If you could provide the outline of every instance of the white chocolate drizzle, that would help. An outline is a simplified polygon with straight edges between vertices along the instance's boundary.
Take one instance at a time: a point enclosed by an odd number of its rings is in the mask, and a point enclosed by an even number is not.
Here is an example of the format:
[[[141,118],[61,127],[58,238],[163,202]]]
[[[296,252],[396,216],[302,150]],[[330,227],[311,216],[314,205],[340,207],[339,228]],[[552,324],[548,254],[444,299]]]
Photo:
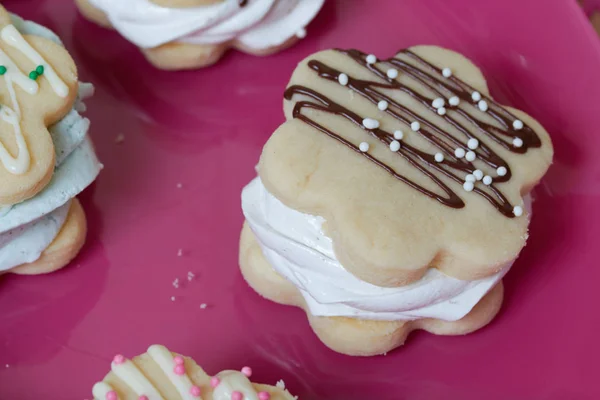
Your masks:
[[[236,371],[223,371],[217,375],[220,380],[219,385],[213,390],[213,400],[231,400],[233,392],[239,392],[243,394],[243,400],[259,400],[259,397],[252,384],[246,376],[240,372]]]
[[[92,389],[92,393],[95,399],[100,399],[105,400],[109,392],[114,392],[114,389],[108,384],[104,382],[99,382],[94,385]],[[119,400],[118,394],[116,400]]]
[[[166,347],[159,345],[153,345],[148,348],[147,353],[161,369],[175,387],[183,400],[198,400],[200,398],[191,394],[191,391],[193,384],[187,374],[187,372],[182,375],[178,375],[173,371],[176,365],[173,357],[171,353]]]
[[[162,396],[154,386],[131,360],[126,360],[120,364],[113,362],[111,365],[111,370],[139,396],[145,395],[150,400],[164,400]]]

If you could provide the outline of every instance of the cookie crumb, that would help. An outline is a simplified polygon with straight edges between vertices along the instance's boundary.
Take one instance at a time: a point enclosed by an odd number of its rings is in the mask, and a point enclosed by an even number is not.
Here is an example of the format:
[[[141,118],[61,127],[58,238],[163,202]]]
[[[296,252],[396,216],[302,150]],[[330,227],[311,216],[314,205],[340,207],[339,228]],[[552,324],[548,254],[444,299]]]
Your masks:
[[[174,288],[179,288],[179,280],[177,277],[173,282],[172,284]]]
[[[207,304],[206,303],[202,303],[200,306],[201,309],[205,309],[207,308]]]
[[[176,187],[179,189],[181,189],[183,186],[183,184],[181,183],[177,183]]]
[[[115,143],[118,144],[120,144],[124,142],[125,138],[124,134],[122,133],[120,133],[115,139]]]
[[[286,386],[285,387],[285,383],[282,378],[281,380],[280,378],[279,382],[278,380],[275,386],[280,389],[283,390],[285,390]]]
[[[175,302],[174,301],[176,300],[175,296],[171,296],[170,300],[171,298],[171,301]]]
[[[183,249],[180,248],[177,253],[177,256],[180,257],[183,255]]]

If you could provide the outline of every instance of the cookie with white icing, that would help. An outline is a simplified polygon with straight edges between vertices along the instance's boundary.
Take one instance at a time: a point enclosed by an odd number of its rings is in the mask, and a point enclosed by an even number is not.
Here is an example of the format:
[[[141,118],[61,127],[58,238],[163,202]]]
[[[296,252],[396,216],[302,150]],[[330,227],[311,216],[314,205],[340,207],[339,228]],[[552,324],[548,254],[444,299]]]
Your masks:
[[[83,99],[92,94],[93,88],[90,84],[79,84],[75,64],[57,36],[44,27],[9,14],[0,6],[0,150],[0,225],[0,273],[35,274],[51,272],[66,265],[78,252],[84,243],[86,231],[85,215],[76,196],[95,179],[101,167],[88,137],[89,121],[76,111],[84,109]]]
[[[356,50],[329,50],[312,55],[299,64],[285,93],[286,122],[274,133],[265,146],[259,164],[259,177],[244,189],[242,200],[248,227],[242,237],[240,261],[247,280],[260,293],[273,300],[306,308],[316,332],[330,347],[349,354],[376,354],[400,345],[410,330],[421,328],[435,332],[464,333],[487,324],[502,302],[500,282],[527,241],[530,206],[529,191],[539,182],[551,163],[553,151],[549,136],[540,124],[524,112],[500,105],[490,95],[484,77],[475,65],[458,53],[432,46],[420,46],[401,51],[387,61]],[[361,327],[352,345],[340,346],[337,337],[319,329],[318,325]],[[275,296],[266,292],[265,281],[281,282],[272,275],[284,276],[287,284]],[[361,332],[375,339],[373,348]],[[276,271],[265,271],[266,262]],[[261,255],[250,256],[259,247]]]
[[[228,49],[233,48],[253,55],[268,55],[287,48],[306,35],[306,27],[323,7],[324,0],[129,0],[125,2],[121,0],[75,0],[78,6],[84,16],[102,26],[114,28],[127,39],[139,47],[150,62],[161,69],[174,70],[201,68],[217,62]]]
[[[251,368],[245,367],[240,371],[223,371],[211,377],[192,359],[172,352],[162,345],[151,345],[147,352],[132,359],[128,359],[121,355],[115,356],[111,364],[111,372],[100,382],[96,383],[92,389],[94,400],[243,400],[291,400],[295,399],[287,390],[272,386],[253,383],[249,380],[252,374]]]

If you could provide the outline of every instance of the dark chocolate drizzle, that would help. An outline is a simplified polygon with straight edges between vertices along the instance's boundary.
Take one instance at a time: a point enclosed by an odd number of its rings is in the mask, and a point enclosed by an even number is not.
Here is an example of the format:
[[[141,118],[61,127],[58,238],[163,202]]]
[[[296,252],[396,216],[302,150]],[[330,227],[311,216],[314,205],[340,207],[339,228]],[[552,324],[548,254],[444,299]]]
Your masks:
[[[248,1],[249,0],[238,0],[239,7],[245,7],[247,5]]]
[[[513,207],[495,184],[510,180],[511,172],[507,163],[479,138],[484,135],[511,152],[523,154],[531,148],[538,148],[542,145],[539,137],[531,128],[525,125],[519,130],[513,129],[512,124],[516,117],[489,97],[481,94],[481,99],[488,103],[487,114],[499,123],[501,128],[481,120],[471,111],[459,106],[446,106],[447,110],[457,113],[472,125],[476,134],[465,127],[448,112],[442,117],[432,105],[433,98],[426,97],[387,75],[387,69],[392,67],[405,74],[439,97],[446,99],[455,95],[463,102],[477,105],[470,96],[476,89],[454,76],[443,78],[442,70],[409,50],[399,51],[406,58],[393,58],[373,64],[366,63],[366,54],[357,50],[337,50],[368,70],[386,83],[379,81],[357,79],[349,76],[347,87],[376,105],[382,100],[387,101],[389,105],[385,112],[404,124],[408,125],[417,120],[421,126],[420,130],[410,134],[419,134],[436,147],[444,156],[444,161],[436,162],[434,156],[402,141],[397,153],[439,187],[444,195],[431,191],[397,172],[390,166],[377,159],[368,152],[361,152],[357,146],[301,113],[303,109],[314,109],[342,116],[387,146],[394,140],[393,134],[380,128],[368,129],[362,125],[362,117],[315,90],[299,85],[293,85],[286,90],[284,97],[290,101],[296,93],[312,99],[296,102],[293,112],[293,116],[357,152],[404,183],[448,207],[463,208],[465,203],[435,172],[440,173],[462,185],[465,178],[457,173],[471,174],[476,168],[473,163],[455,156],[454,151],[458,147],[467,150],[465,143],[470,138],[478,139],[479,145],[475,152],[478,160],[483,162],[491,168],[506,167],[507,173],[503,176],[496,176],[490,186],[476,185],[472,192],[482,196],[504,215],[510,218],[514,217]],[[399,90],[419,102],[437,116],[442,118],[464,136],[466,140],[460,140],[385,94],[381,90]],[[308,66],[321,78],[336,82],[342,72],[316,60],[310,60]],[[524,142],[521,147],[513,146],[513,138],[519,138]],[[379,69],[381,62],[386,64],[386,70]]]

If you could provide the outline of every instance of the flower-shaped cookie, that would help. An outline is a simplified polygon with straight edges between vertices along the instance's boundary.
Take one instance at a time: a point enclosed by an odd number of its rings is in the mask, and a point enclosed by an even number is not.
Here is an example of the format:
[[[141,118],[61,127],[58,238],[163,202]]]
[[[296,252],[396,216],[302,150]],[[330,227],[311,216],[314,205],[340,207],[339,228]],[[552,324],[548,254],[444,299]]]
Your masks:
[[[500,105],[490,96],[484,77],[476,66],[460,54],[434,46],[418,46],[399,52],[395,57],[385,60],[354,50],[329,50],[312,55],[298,65],[286,92],[285,113],[288,120],[270,138],[263,151],[259,166],[259,174],[266,189],[291,209],[325,218],[324,230],[333,241],[336,257],[347,270],[363,281],[379,286],[396,287],[416,281],[430,268],[435,268],[452,277],[469,280],[490,276],[515,259],[526,242],[529,219],[522,200],[542,177],[551,163],[553,151],[549,136],[539,123],[521,111]]]
[[[37,194],[51,179],[55,164],[55,152],[48,128],[63,117],[71,110],[77,94],[77,72],[73,61],[66,50],[49,39],[31,35],[23,35],[11,24],[11,20],[6,10],[0,5],[0,183],[0,206],[16,204]]]
[[[239,371],[224,371],[210,378],[192,359],[171,352],[165,347],[161,345],[151,345],[147,352],[130,360],[121,355],[116,355],[111,364],[111,371],[102,382],[96,383],[93,388],[93,395],[95,400],[146,400],[150,399],[179,400],[200,400],[209,398],[215,400],[293,400],[292,396],[285,389],[271,386],[252,383],[249,379],[252,374],[252,369],[246,366]]]

